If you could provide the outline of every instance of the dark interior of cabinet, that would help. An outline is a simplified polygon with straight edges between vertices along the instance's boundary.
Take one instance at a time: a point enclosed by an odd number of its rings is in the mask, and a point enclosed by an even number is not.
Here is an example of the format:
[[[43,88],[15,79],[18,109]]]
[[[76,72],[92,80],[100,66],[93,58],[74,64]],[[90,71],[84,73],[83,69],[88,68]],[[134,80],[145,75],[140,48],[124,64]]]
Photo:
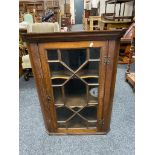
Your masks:
[[[96,128],[97,118],[98,96],[98,88],[99,70],[100,52],[100,48],[87,48],[83,49],[51,49],[47,50],[47,57],[49,66],[51,82],[51,86],[53,90],[54,99],[56,111],[57,119],[57,124],[58,128]]]

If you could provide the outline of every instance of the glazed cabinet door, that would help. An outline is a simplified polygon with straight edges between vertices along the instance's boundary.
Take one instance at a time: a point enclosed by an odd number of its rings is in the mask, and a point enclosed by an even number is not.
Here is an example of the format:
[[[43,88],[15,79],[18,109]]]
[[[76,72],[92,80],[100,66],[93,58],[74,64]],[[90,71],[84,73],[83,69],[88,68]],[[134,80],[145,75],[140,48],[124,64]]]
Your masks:
[[[106,68],[108,48],[108,41],[97,41],[93,42],[85,41],[80,42],[73,42],[47,43],[39,44],[39,50],[41,65],[43,72],[44,83],[46,87],[46,96],[49,104],[50,114],[53,119],[51,127],[55,129],[51,130],[58,133],[76,133],[89,132],[87,133],[95,132],[99,132],[103,131],[104,118],[103,111],[104,107],[103,103],[105,86],[105,82]]]

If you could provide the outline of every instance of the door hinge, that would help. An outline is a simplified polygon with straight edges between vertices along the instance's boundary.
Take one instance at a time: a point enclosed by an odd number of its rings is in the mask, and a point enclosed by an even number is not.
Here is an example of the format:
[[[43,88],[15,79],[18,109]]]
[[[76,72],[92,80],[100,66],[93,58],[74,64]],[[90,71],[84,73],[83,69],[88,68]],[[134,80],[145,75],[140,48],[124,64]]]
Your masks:
[[[104,64],[106,65],[110,63],[110,56],[104,56]]]

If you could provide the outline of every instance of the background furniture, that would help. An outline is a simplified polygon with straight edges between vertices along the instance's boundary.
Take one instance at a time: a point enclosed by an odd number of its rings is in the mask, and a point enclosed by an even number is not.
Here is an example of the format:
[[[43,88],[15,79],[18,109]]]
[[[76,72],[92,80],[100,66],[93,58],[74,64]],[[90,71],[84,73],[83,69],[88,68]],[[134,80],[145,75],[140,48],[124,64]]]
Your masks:
[[[106,20],[102,18],[99,22],[100,31],[101,30],[109,30],[116,29],[129,28],[129,26],[133,23],[130,21],[114,21]]]
[[[67,27],[67,28],[70,32],[71,28],[71,16],[70,7],[70,3],[67,3],[65,0],[64,9],[64,14],[61,15],[61,26],[62,28]]]
[[[27,29],[25,28],[20,28],[19,31],[19,77],[23,75],[24,75],[25,82],[26,81],[27,81],[30,79],[28,78],[32,76],[32,69],[31,64],[29,59],[28,50],[26,45],[23,41],[21,35],[23,33],[27,33]]]
[[[101,19],[101,16],[89,16],[89,18],[87,18],[83,17],[83,26],[84,30],[88,31],[99,30],[100,30],[100,26],[99,23]]]
[[[110,129],[110,124],[115,83],[116,78],[117,62],[120,38],[125,31],[116,30],[114,31],[103,31],[81,32],[51,33],[28,33],[22,34],[23,40],[27,42],[34,75],[41,107],[43,114],[46,129],[49,134],[106,134]]]
[[[59,32],[60,31],[59,24],[57,22],[53,23],[50,23],[47,22],[43,23],[36,23],[28,25],[27,31],[29,32],[27,33],[44,33],[55,32]]]
[[[22,22],[23,20],[23,15],[28,11],[32,14],[34,18],[34,22],[39,22],[39,24],[42,20],[42,16],[48,11],[50,10],[55,13],[54,14],[54,15],[49,22],[54,22],[52,23],[56,22],[60,23],[60,12],[59,1],[57,0],[53,0],[49,1],[20,1],[19,4],[19,21]]]
[[[33,33],[31,32],[35,33],[39,33],[52,32],[59,32],[60,30],[58,23],[33,23],[35,24],[28,25],[27,29],[20,29],[19,32],[20,36],[19,37],[20,41],[19,42],[19,69],[20,73],[19,71],[20,76],[24,74],[24,79],[27,81],[30,79],[28,78],[32,76],[32,69],[29,57],[27,46],[24,44],[22,39],[21,36],[22,33],[28,33],[26,32]]]
[[[120,47],[119,58],[119,62],[117,63],[122,64],[128,64],[129,60],[129,56],[131,47],[131,43],[133,39],[135,23],[132,23],[124,35],[121,39]],[[133,62],[132,58],[131,60],[131,64]]]
[[[19,14],[20,22],[24,21],[22,19],[22,17],[24,14],[25,13],[28,11],[29,13],[33,14],[34,18],[34,21],[37,22],[41,22],[41,17],[43,16],[44,10],[44,1],[19,1]]]
[[[69,3],[65,3],[64,6],[64,14],[70,14],[70,4]]]
[[[88,27],[90,31],[97,30],[101,29],[100,28],[99,25],[100,19],[101,21],[101,16],[89,16],[88,23],[89,21],[89,23]]]
[[[135,15],[134,11],[135,7],[134,9],[135,5],[135,1],[133,0],[108,0],[106,1],[105,2],[105,10],[104,19],[109,20],[114,20],[112,21],[118,20],[118,21],[122,20],[123,21],[124,19],[128,19],[132,21],[133,21],[133,19]],[[130,2],[133,1],[132,15],[130,16],[124,16],[125,10],[125,4],[126,2]],[[114,12],[112,13],[107,13],[107,5],[113,5],[114,8]],[[116,12],[116,6],[117,4],[120,5],[119,11],[119,15],[117,17]],[[123,9],[123,13],[122,10],[122,4],[124,5]],[[122,12],[122,16],[121,14]]]
[[[134,24],[132,31],[133,31],[132,35],[133,33],[132,37],[131,46],[129,54],[129,59],[127,67],[126,76],[126,81],[130,84],[132,84],[130,85],[134,88],[132,89],[135,90],[135,72],[133,72],[131,68],[131,64],[134,58],[135,61],[135,26]]]
[[[25,14],[24,15],[24,21],[30,24],[34,23],[33,19],[33,15],[32,15],[28,13],[27,13]]]
[[[84,18],[89,18],[90,14],[90,10],[87,10],[85,9],[83,14]]]
[[[88,18],[85,18],[83,15],[83,21],[82,19],[83,24],[83,28],[84,30],[88,30]]]
[[[46,1],[46,5],[45,3],[46,7],[47,8],[59,8],[59,0],[49,0],[51,1]]]
[[[61,18],[61,27],[68,27],[66,28],[71,29],[71,17],[67,17],[63,16]]]
[[[60,10],[59,1],[57,0],[54,0],[50,1],[45,1],[46,10],[44,11],[48,10],[52,10],[50,11],[54,12],[54,16],[52,17],[50,22],[54,22],[52,23],[56,22],[60,23]]]

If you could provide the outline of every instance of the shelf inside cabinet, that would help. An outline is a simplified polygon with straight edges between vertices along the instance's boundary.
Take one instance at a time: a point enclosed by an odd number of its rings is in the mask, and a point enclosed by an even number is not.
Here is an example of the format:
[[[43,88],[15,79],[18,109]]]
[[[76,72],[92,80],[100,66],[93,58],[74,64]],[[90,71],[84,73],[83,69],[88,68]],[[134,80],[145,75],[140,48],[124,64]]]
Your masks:
[[[68,71],[69,72],[65,71],[67,72],[61,71],[56,71],[58,72],[54,72],[50,73],[52,74],[51,78],[53,85],[57,85],[58,83],[58,85],[62,84],[67,80],[75,78],[77,79],[77,78],[81,79],[80,78],[84,80],[88,85],[98,85],[98,81],[99,75],[98,77],[97,71],[88,71],[78,72],[77,75]]]

